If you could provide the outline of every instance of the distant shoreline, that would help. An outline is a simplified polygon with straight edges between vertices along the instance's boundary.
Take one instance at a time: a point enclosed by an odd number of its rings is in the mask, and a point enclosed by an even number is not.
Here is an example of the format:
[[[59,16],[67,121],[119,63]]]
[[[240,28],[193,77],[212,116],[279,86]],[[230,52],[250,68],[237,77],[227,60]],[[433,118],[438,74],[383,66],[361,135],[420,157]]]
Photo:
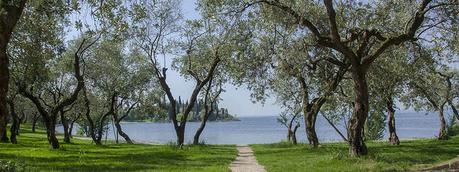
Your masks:
[[[152,121],[150,120],[136,120],[132,121],[123,121],[120,123],[170,123],[173,121],[167,120]],[[220,120],[206,121],[208,122],[227,122],[238,121],[242,121],[238,118],[234,118],[236,119]],[[186,121],[189,122],[202,122],[199,120],[188,120],[190,121]]]

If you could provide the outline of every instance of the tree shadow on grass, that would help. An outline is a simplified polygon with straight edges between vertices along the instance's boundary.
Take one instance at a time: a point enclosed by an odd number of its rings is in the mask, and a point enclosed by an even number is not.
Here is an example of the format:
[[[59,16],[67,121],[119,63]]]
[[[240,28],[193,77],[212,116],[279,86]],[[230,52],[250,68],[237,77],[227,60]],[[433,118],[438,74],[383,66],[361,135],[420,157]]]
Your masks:
[[[188,150],[175,150],[166,146],[144,145],[111,145],[104,147],[100,147],[84,145],[62,144],[67,149],[54,151],[43,148],[27,153],[15,154],[14,152],[6,153],[0,153],[0,159],[13,160],[19,162],[24,162],[31,171],[39,170],[62,171],[129,171],[150,170],[161,169],[173,169],[178,170],[184,166],[189,169],[203,169],[216,166],[227,166],[233,160],[235,156],[228,156],[236,153],[234,148],[224,147],[204,147],[201,152],[199,148],[191,148]]]

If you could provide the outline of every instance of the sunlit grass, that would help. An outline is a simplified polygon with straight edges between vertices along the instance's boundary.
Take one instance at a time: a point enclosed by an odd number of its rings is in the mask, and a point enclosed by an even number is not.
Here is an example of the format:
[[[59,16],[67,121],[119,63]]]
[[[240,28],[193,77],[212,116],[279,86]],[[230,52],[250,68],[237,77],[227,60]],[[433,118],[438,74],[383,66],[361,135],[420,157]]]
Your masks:
[[[293,145],[285,143],[260,145],[251,145],[254,151],[257,159],[260,164],[264,165],[269,172],[286,171],[292,172],[297,171],[403,171],[412,170],[417,171],[423,168],[428,167],[434,164],[447,161],[456,157],[459,155],[459,137],[455,136],[446,141],[440,141],[433,139],[422,139],[418,140],[402,141],[400,146],[392,146],[385,142],[368,142],[369,153],[366,157],[354,158],[348,156],[348,148],[346,143],[338,143],[322,144],[320,148],[316,149],[312,149],[305,145]]]
[[[24,129],[18,137],[18,145],[0,143],[0,161],[6,162],[9,161],[13,162],[19,166],[23,166],[25,171],[229,171],[228,167],[232,160],[236,158],[237,152],[235,146],[227,145],[216,145],[186,146],[182,149],[169,145],[156,145],[136,144],[134,145],[109,143],[103,146],[97,146],[88,140],[83,140],[73,139],[71,144],[61,144],[60,150],[50,150],[46,139],[46,135],[42,130],[32,134],[29,129]]]

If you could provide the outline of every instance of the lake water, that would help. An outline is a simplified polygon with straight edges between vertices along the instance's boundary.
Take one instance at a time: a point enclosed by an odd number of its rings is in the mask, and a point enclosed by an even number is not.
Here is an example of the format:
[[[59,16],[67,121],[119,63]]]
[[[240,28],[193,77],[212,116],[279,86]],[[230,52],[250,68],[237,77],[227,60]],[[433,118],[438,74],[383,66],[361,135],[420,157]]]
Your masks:
[[[201,136],[201,140],[208,144],[244,144],[267,143],[273,143],[285,140],[287,131],[284,126],[277,122],[276,116],[266,116],[264,117],[240,117],[241,121],[221,122],[208,122],[206,127]],[[432,138],[438,133],[439,125],[439,120],[437,114],[413,113],[397,113],[396,118],[397,133],[400,139],[421,138]],[[155,143],[165,143],[174,142],[176,138],[175,132],[171,123],[122,123],[123,131],[127,133],[135,142]],[[337,133],[326,121],[320,114],[316,126],[316,130],[320,141],[324,142],[343,141]],[[195,132],[200,123],[198,122],[188,122],[186,129],[186,143],[191,143]],[[302,123],[302,127],[297,130],[297,137],[300,142],[307,142],[304,130],[304,124]],[[114,139],[114,134],[111,123],[108,133],[108,139]],[[342,126],[340,126],[342,133],[347,134]],[[60,126],[57,131],[63,131]],[[386,129],[386,135],[384,139],[388,138]],[[120,136],[119,140],[124,140]]]

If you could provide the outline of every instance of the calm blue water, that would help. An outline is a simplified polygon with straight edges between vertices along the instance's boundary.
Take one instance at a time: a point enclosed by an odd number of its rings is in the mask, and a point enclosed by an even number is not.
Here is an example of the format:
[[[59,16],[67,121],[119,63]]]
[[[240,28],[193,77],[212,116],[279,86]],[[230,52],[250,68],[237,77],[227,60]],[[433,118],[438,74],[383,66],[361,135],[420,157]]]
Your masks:
[[[270,117],[240,117],[241,121],[221,122],[208,122],[206,127],[200,138],[208,144],[244,144],[267,143],[274,143],[286,139],[286,128],[276,121],[276,116]],[[402,139],[413,138],[428,138],[435,137],[438,131],[439,125],[439,121],[436,114],[412,113],[398,113],[396,116],[396,124],[398,136]],[[123,130],[135,141],[139,142],[158,143],[163,143],[174,142],[176,138],[172,123],[122,123]],[[341,137],[334,130],[320,114],[316,126],[319,139],[321,142],[342,141]],[[186,129],[186,143],[191,143],[195,132],[200,123],[198,122],[188,122]],[[297,138],[302,142],[306,142],[306,138],[302,122],[302,127],[297,130]],[[111,124],[107,135],[109,139],[114,139],[114,135]],[[346,133],[343,126],[340,126],[342,133],[346,135]],[[62,131],[61,126],[57,131]],[[120,140],[124,139],[120,136]],[[387,138],[387,132],[385,138]]]

